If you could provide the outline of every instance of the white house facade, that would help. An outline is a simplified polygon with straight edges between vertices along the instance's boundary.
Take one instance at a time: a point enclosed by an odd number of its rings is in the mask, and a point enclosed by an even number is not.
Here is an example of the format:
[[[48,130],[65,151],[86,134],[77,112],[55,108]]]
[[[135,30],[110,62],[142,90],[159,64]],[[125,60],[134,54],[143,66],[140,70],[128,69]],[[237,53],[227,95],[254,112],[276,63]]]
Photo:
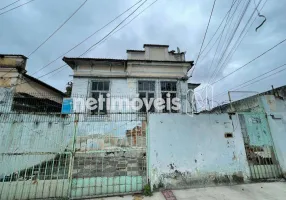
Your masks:
[[[191,100],[187,98],[188,89],[189,87],[187,81],[188,80],[187,73],[193,65],[193,61],[185,61],[185,52],[168,51],[168,45],[164,45],[144,44],[144,50],[127,50],[127,59],[99,58],[72,58],[64,57],[63,60],[74,70],[73,81],[72,96],[89,97],[97,98],[102,94],[105,98],[107,94],[111,94],[111,111],[118,111],[114,102],[114,98],[121,98],[123,99],[136,97],[149,99],[152,98],[162,98],[166,101],[166,96],[169,92],[170,98],[178,97],[180,100],[181,106],[178,112],[186,113],[188,108],[190,110]],[[165,109],[159,110],[152,107],[149,110],[143,107],[143,111],[156,112],[174,112],[172,109],[168,110]]]

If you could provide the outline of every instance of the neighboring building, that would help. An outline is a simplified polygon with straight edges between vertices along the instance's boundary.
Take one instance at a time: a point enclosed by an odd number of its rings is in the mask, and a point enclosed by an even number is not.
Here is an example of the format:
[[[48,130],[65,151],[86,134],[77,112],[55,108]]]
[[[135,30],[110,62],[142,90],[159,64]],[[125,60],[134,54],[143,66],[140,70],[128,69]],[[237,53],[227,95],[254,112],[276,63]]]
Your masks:
[[[130,98],[139,94],[139,98],[161,98],[166,99],[166,94],[170,93],[171,97],[180,97],[182,106],[180,112],[186,112],[187,108],[190,107],[191,103],[187,96],[188,88],[193,88],[198,85],[188,86],[187,79],[188,81],[187,73],[193,65],[193,61],[185,61],[185,52],[168,51],[168,45],[143,44],[144,50],[127,50],[127,59],[101,58],[72,58],[64,57],[63,60],[74,70],[72,95],[74,96],[93,97],[98,98],[99,94],[105,96],[109,92],[114,99],[116,95],[121,98]],[[111,109],[116,110],[116,105],[113,105],[111,99]],[[106,109],[102,112],[96,111],[96,114],[102,114],[106,113]],[[155,112],[154,107],[150,107],[150,112]],[[168,111],[163,109],[163,112],[176,112],[172,110]],[[146,111],[145,107],[140,111]]]
[[[0,54],[0,85],[1,91],[6,97],[8,96],[13,97],[13,103],[11,98],[12,105],[12,110],[21,111],[39,111],[60,112],[62,100],[65,94],[59,90],[27,74],[26,67],[27,59],[28,58],[22,55],[6,54]],[[2,108],[7,107],[2,105]]]

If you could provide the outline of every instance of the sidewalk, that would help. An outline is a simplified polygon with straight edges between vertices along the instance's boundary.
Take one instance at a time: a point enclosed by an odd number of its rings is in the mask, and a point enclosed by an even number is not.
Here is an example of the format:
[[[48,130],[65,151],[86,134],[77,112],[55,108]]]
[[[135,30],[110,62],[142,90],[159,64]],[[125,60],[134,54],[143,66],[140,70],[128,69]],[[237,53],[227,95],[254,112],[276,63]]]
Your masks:
[[[230,186],[212,187],[195,189],[177,190],[172,190],[176,200],[286,200],[286,182],[274,182],[272,183],[259,183]],[[140,195],[134,196],[115,197],[103,198],[96,198],[99,200],[143,200],[141,199],[148,200],[166,200],[161,192],[155,192],[152,197],[145,197]],[[173,198],[166,199],[168,200],[175,200]]]

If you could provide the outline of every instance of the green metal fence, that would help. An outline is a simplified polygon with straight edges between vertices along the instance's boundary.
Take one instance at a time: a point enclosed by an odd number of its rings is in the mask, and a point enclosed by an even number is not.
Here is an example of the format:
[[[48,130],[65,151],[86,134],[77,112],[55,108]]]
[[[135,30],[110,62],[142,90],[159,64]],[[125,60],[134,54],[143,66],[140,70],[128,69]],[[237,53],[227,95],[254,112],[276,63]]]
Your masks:
[[[239,116],[245,147],[248,162],[250,170],[251,179],[254,180],[273,179],[277,179],[282,177],[281,170],[277,159],[275,150],[270,130],[269,129],[267,119],[265,113],[261,112],[258,113],[250,112],[239,113]]]
[[[127,108],[122,112],[110,112],[103,114],[97,114],[85,112],[64,115],[58,112],[60,107],[60,100],[49,97],[36,97],[18,95],[17,98],[11,98],[5,103],[1,104],[0,123],[0,199],[29,199],[64,198],[79,199],[89,197],[109,196],[141,192],[147,181],[146,164],[146,138],[147,120],[146,113],[135,112]]]

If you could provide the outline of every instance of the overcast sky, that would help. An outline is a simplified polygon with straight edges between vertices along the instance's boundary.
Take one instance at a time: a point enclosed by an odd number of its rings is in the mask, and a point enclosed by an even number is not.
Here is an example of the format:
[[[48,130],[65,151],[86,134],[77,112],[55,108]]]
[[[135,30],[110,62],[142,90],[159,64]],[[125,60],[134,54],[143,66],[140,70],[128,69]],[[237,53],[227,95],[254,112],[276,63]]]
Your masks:
[[[196,60],[203,38],[213,3],[213,0],[159,0],[127,26],[113,35],[103,43],[99,45],[86,55],[87,57],[110,58],[126,58],[126,49],[143,49],[143,43],[170,44],[170,50],[178,48],[187,52],[186,56],[187,60]],[[28,55],[74,12],[84,0],[36,0],[26,5],[2,15],[0,10],[0,53],[9,53]],[[139,0],[88,0],[79,12],[44,45],[28,59],[27,68],[29,75],[67,51]],[[255,28],[262,22],[264,18],[257,18],[235,53],[227,64],[221,68],[215,78],[219,78],[231,72],[286,38],[286,1],[278,0],[268,0],[261,12],[268,20],[256,33]],[[214,85],[214,94],[218,94],[255,77],[286,62],[285,55],[285,42],[267,54],[236,73],[220,81]],[[219,54],[210,68],[217,46],[215,46],[206,56],[202,55],[196,67],[190,82],[202,83],[207,82],[213,70],[217,68],[216,62]],[[232,0],[217,0],[205,42],[206,45],[231,6]],[[271,89],[271,85],[277,87],[286,84],[286,70],[240,90],[263,91]],[[44,77],[40,79],[57,88],[64,91],[67,82],[71,80],[72,71],[68,66],[60,71]],[[65,56],[77,57],[91,45],[97,42],[116,26],[116,25],[128,15],[124,15],[74,50]],[[255,7],[252,0],[237,31],[238,36],[249,18]],[[64,64],[60,58],[58,61],[33,76],[38,77]],[[11,0],[0,0],[0,9],[12,2]],[[243,7],[248,0],[241,0],[237,14],[241,13]],[[221,102],[227,99],[226,95],[217,96],[216,101]],[[148,0],[138,12],[154,1]],[[10,8],[28,1],[22,0]],[[233,27],[238,18],[233,17]],[[266,1],[262,0],[259,9]],[[222,37],[222,41],[227,41],[226,37]],[[224,49],[220,45],[219,50]]]

